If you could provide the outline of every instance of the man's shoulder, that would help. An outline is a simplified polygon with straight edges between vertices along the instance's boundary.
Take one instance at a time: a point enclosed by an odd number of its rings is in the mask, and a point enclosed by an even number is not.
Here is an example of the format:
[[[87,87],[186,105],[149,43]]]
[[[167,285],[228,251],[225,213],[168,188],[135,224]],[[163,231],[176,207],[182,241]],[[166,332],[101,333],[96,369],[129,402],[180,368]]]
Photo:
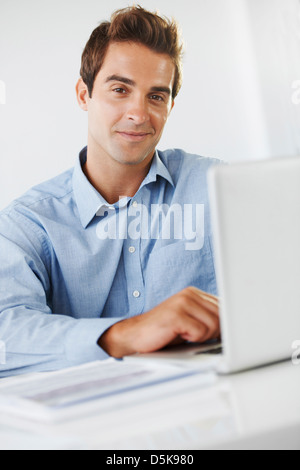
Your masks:
[[[158,152],[159,156],[165,165],[168,169],[173,179],[176,180],[181,177],[185,177],[190,174],[195,176],[200,174],[205,175],[207,171],[211,166],[215,165],[224,164],[225,162],[218,158],[206,157],[196,154],[189,153],[181,149],[167,149],[169,150],[160,151]]]
[[[1,215],[22,211],[22,209],[26,209],[34,211],[40,209],[45,211],[45,209],[53,207],[53,202],[56,201],[62,200],[70,195],[73,191],[72,181],[73,169],[69,169],[61,174],[39,184],[33,187],[16,199],[7,207],[1,211]]]

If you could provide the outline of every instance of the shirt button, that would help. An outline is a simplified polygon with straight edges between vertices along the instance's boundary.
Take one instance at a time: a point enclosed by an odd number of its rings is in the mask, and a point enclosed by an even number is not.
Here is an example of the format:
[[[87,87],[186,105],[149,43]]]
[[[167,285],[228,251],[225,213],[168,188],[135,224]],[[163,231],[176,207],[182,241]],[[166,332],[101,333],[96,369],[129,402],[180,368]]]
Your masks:
[[[138,206],[138,202],[137,201],[133,201],[132,204],[132,206],[136,208]]]
[[[134,254],[136,250],[135,247],[131,246],[130,248],[129,246],[129,252],[133,254],[133,252]]]
[[[141,294],[140,293],[140,292],[136,290],[136,291],[133,292],[133,296],[136,298],[139,298]]]

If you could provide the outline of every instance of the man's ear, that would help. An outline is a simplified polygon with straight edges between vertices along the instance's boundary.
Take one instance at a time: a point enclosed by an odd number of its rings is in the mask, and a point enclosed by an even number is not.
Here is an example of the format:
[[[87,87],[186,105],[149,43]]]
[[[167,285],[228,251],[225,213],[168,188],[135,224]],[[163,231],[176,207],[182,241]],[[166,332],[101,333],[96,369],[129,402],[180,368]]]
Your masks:
[[[77,83],[76,86],[76,94],[77,100],[79,105],[82,110],[87,111],[88,109],[88,104],[89,94],[87,86],[82,79],[83,78],[80,78]]]
[[[173,110],[175,104],[175,100],[173,99],[172,98],[171,108],[170,106],[169,115],[170,115],[172,110]]]

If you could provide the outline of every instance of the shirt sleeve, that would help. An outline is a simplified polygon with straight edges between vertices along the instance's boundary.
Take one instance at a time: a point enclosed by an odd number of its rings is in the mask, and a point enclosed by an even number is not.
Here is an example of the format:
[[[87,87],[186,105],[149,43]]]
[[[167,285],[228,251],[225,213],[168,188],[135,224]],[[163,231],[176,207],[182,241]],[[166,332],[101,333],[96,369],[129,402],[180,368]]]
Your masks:
[[[45,371],[56,370],[98,360],[108,359],[108,355],[97,344],[99,337],[111,326],[122,318],[92,319],[75,319],[51,310],[51,279],[45,237],[41,236],[42,227],[38,227],[37,222],[16,211],[12,213],[5,211],[0,216],[0,340],[6,355],[0,364],[0,378],[35,371]]]

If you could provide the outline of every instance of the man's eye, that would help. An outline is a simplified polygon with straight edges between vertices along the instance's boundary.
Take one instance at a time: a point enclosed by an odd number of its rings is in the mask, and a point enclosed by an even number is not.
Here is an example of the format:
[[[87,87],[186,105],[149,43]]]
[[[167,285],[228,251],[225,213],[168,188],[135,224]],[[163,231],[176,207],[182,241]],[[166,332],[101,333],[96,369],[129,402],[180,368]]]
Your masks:
[[[123,88],[116,88],[113,90],[115,93],[124,94],[126,93],[126,90]]]
[[[163,96],[156,95],[152,95],[149,97],[153,100],[158,101],[163,101],[165,100],[161,97]]]

